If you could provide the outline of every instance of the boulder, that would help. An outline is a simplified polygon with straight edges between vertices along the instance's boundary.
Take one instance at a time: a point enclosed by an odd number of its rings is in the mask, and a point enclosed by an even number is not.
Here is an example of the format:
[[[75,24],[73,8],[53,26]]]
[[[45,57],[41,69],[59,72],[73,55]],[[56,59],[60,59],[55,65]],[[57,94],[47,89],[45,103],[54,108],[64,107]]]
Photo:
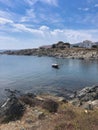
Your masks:
[[[83,108],[87,110],[93,110],[94,108],[93,104],[91,102],[87,102],[83,104],[82,107]]]
[[[98,86],[93,86],[91,87],[87,87],[77,92],[76,97],[80,99],[79,100],[86,102],[86,101],[90,101],[91,100],[92,101],[98,99]]]
[[[75,106],[79,107],[80,106],[80,102],[78,98],[76,98],[72,100],[69,102]]]
[[[92,104],[93,106],[98,108],[98,100],[94,100],[93,102],[92,100]]]
[[[7,123],[8,122],[17,120],[21,118],[25,110],[25,108],[23,104],[22,105],[22,101],[21,103],[17,98],[13,97],[13,98],[7,100],[0,108],[0,122],[3,123]]]
[[[94,107],[98,107],[98,86],[94,86],[90,87],[87,87],[82,89],[82,90],[75,92],[75,94],[74,98],[70,101],[73,105],[78,106],[80,106],[88,110],[92,110]]]

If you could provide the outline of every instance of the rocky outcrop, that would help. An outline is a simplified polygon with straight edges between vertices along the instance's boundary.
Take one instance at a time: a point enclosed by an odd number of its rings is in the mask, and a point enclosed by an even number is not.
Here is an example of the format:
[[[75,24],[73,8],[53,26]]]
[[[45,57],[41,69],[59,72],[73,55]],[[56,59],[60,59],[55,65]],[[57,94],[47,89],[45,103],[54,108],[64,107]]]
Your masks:
[[[1,104],[0,109],[0,123],[7,123],[11,121],[13,121],[20,120],[22,117],[24,113],[27,108],[27,106],[34,108],[39,107],[37,108],[41,108],[48,111],[48,112],[53,113],[57,112],[59,104],[58,106],[58,103],[53,99],[51,99],[45,96],[43,97],[37,96],[31,93],[23,94],[18,93],[18,90],[17,93],[15,89],[15,91],[12,91],[8,89],[9,90],[5,90],[9,92],[8,98],[5,102]],[[45,116],[43,112],[37,112],[36,115],[38,118],[39,119],[43,119]]]
[[[29,49],[14,51],[6,51],[1,54],[14,55],[25,55],[30,56],[28,55],[37,56],[48,56],[61,58],[65,58],[80,59],[98,59],[98,49],[96,48],[91,49],[81,48],[62,48],[64,49],[58,48],[51,48],[47,49],[43,48],[38,48],[40,49]]]
[[[75,92],[75,94],[73,100],[71,100],[71,103],[74,105],[82,107],[86,109],[90,109],[90,110],[94,108],[94,107],[98,107],[98,86],[93,86],[91,87],[87,87],[79,91]]]
[[[31,108],[38,108],[38,112],[37,110],[36,112],[35,110],[35,114],[38,119],[43,119],[45,118],[45,114],[44,112],[45,110],[50,113],[57,113],[59,108],[59,104],[65,104],[70,103],[74,105],[74,106],[81,107],[87,110],[93,110],[95,107],[98,108],[98,86],[94,86],[90,87],[87,87],[79,91],[74,92],[69,94],[66,94],[65,97],[61,97],[48,95],[37,95],[30,93],[25,94],[21,94],[21,93],[15,90],[16,91],[7,90],[10,94],[8,95],[8,99],[3,103],[1,104],[0,109],[0,123],[6,123],[11,121],[15,121],[21,119],[24,114],[24,113],[28,105]],[[39,110],[43,110],[41,111],[39,111]]]
[[[82,59],[98,59],[98,42],[94,42],[87,40],[84,41],[76,44],[74,44],[66,43],[62,41],[60,41],[57,43],[51,45],[43,46],[42,46],[38,48],[29,49],[15,50],[14,51],[10,50],[5,51],[1,52],[0,53],[0,54],[15,55],[25,55],[30,56],[28,55],[39,56],[46,56],[66,58],[70,58],[75,59],[73,58]]]
[[[8,100],[0,107],[0,124],[1,122],[5,123],[10,121],[14,121],[20,119],[22,117],[25,110],[25,108],[22,102],[20,102],[17,98],[13,97],[15,98],[6,99]]]
[[[74,130],[78,129],[85,130],[83,129],[90,130],[97,130],[98,128],[98,109],[94,109],[94,107],[98,107],[98,86],[94,86],[90,87],[87,87],[79,91],[74,92],[69,94],[69,99],[67,94],[67,96],[64,96],[68,98],[67,99],[63,97],[53,96],[55,95],[46,94],[36,95],[31,93],[23,94],[18,91],[14,90],[16,91],[7,90],[9,94],[8,93],[8,98],[0,107],[0,130],[14,130],[12,129],[21,130],[49,130],[63,130],[67,129]],[[79,107],[82,107],[86,109],[82,109]]]

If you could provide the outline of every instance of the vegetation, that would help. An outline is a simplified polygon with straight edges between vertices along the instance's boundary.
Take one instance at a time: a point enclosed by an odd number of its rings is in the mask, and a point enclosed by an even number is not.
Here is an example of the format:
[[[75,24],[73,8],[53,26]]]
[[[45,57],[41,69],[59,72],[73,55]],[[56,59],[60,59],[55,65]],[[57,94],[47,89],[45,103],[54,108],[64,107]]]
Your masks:
[[[19,98],[19,100],[22,104],[24,103],[26,109],[24,113],[19,120],[20,121],[15,120],[14,122],[10,122],[6,124],[1,124],[0,126],[0,130],[12,130],[14,129],[19,130],[23,129],[24,130],[44,130],[48,129],[46,130],[98,130],[98,109],[94,108],[93,110],[86,110],[80,107],[76,107],[69,103],[70,102],[65,102],[58,97],[47,95],[40,95],[36,97],[32,97],[27,95],[26,96],[24,95],[23,97]],[[10,113],[16,114],[16,112],[20,112],[19,111],[13,110],[14,111]],[[12,116],[11,114],[11,118],[12,120]],[[8,120],[12,121],[9,119],[8,119]],[[17,114],[18,116],[18,113]]]
[[[59,118],[59,123],[55,126],[54,130],[97,130],[98,128],[98,110],[96,109],[92,111],[87,111],[81,108],[76,108],[70,105],[65,105],[65,110],[63,107],[64,112],[63,110],[62,119],[61,121]]]

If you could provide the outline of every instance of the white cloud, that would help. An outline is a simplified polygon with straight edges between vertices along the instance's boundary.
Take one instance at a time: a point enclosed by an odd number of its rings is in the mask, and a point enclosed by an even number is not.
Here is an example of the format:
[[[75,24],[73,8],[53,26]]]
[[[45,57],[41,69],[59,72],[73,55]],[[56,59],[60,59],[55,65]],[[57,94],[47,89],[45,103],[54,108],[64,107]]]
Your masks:
[[[89,8],[85,8],[82,10],[87,11],[89,10]]]
[[[58,5],[58,0],[23,0],[31,6],[35,4],[35,3],[39,1],[44,3],[56,6]]]
[[[24,22],[33,21],[35,18],[36,20],[36,15],[34,11],[34,9],[30,8],[32,9],[27,9],[26,11],[26,15],[22,17],[21,18],[20,22]]]
[[[11,15],[8,11],[0,10],[0,17],[2,17],[8,19],[12,16]]]
[[[39,46],[40,45],[45,44],[51,44],[60,40],[67,42],[74,43],[76,43],[87,39],[90,40],[94,40],[94,41],[98,40],[97,37],[98,32],[97,28],[96,30],[82,30],[66,29],[57,29],[51,30],[49,27],[45,26],[41,26],[41,27],[37,29],[29,28],[22,24],[16,24],[11,22],[11,25],[12,23],[14,34],[16,31],[17,30],[22,34],[26,33],[27,37],[24,38],[28,39],[25,41],[29,41],[30,39],[28,38],[29,34],[32,36],[31,41],[33,40],[37,41],[36,40],[40,42]]]
[[[39,29],[43,31],[45,31],[49,30],[49,27],[47,26],[41,26]]]
[[[31,6],[35,4],[38,0],[23,0]]]
[[[57,6],[58,5],[58,1],[56,0],[39,0],[41,1],[48,4]]]
[[[35,29],[29,28],[22,24],[12,24],[12,25],[15,29],[12,30],[15,31],[13,30],[21,32],[25,33],[24,32],[28,33],[32,33],[34,35],[39,36],[43,36],[44,35],[42,30],[38,29]]]
[[[66,42],[74,43],[87,39],[92,39],[93,38],[91,33],[88,32],[90,31],[84,30],[74,30],[68,29],[62,30],[59,29],[51,31],[52,36],[52,40],[54,36],[55,40],[56,38],[58,42],[58,40],[64,40]]]
[[[57,25],[58,27],[58,24],[62,24],[63,20],[64,21],[62,17],[61,17],[59,13],[55,12],[53,12],[45,8],[35,9],[37,8],[33,8],[29,7],[31,8],[27,9],[25,15],[20,18],[20,23],[23,23],[31,25],[29,26],[34,25],[36,28],[36,26],[39,27],[37,26],[44,24],[42,23],[47,24],[48,22],[49,26],[51,24],[55,26]],[[47,16],[48,13],[48,18]]]
[[[2,36],[1,34],[0,39],[0,49],[13,49],[17,48],[17,44],[19,46],[18,44],[19,42],[20,41],[15,38],[11,36],[3,36],[5,35]]]
[[[88,8],[77,8],[80,10],[84,11],[88,11],[90,9]]]
[[[5,24],[10,23],[8,24],[13,24],[13,21],[11,20],[0,17],[0,24]]]
[[[0,17],[7,19],[9,19],[16,22],[20,22],[20,20],[22,16],[22,15],[16,13],[8,10],[0,10]]]
[[[39,41],[43,39],[43,42],[48,43],[50,42],[51,43],[61,40],[62,40],[73,43],[81,41],[87,39],[92,40],[96,40],[97,38],[98,31],[97,29],[93,30],[83,30],[67,29],[57,29],[51,30],[48,26],[42,25],[44,26],[39,26],[41,27],[34,29],[36,28],[27,27],[26,25],[22,24],[16,23],[13,21],[9,19],[1,18],[0,19],[0,24],[3,24],[4,28],[4,29],[8,27],[8,26],[9,24],[11,28],[11,31],[14,33],[20,32],[22,34],[27,33],[25,34],[34,36],[31,38],[35,38],[39,39]],[[3,31],[6,31],[7,34],[7,30],[5,30]],[[8,32],[9,32],[9,28],[8,28]],[[3,28],[1,29],[3,30]]]
[[[3,44],[1,45],[0,46],[8,45],[7,46],[7,48],[15,49],[16,48],[28,48],[37,47],[43,45],[52,44],[62,40],[62,41],[66,42],[75,43],[88,39],[88,40],[97,41],[98,41],[98,36],[97,38],[98,31],[97,29],[89,30],[83,30],[67,29],[57,29],[51,30],[48,26],[44,26],[46,25],[39,27],[41,28],[33,29],[35,28],[26,27],[26,26],[22,24],[18,24],[14,23],[13,22],[8,20],[9,21],[5,20],[6,22],[4,23],[7,23],[11,25],[12,26],[13,34],[16,34],[16,32],[18,36],[17,39],[14,35],[12,36],[11,36],[8,34],[7,38],[3,33],[3,37],[0,37],[0,44]],[[18,30],[19,34],[17,32]],[[21,34],[21,36],[18,35]]]
[[[95,7],[98,7],[98,4],[95,4]]]

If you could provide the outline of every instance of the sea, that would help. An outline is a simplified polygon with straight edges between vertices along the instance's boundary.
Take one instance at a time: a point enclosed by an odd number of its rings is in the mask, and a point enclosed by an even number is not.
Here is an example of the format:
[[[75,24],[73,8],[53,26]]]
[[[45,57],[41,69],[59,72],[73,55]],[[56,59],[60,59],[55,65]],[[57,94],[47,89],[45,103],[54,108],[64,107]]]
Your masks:
[[[94,85],[98,85],[98,60],[86,60],[72,59],[68,59],[49,57],[27,56],[23,56],[5,55],[0,55],[0,98],[3,98],[5,95],[5,89],[17,90],[21,91],[25,93],[29,92],[38,93],[59,93],[62,95],[63,92],[67,90],[74,91],[90,86]],[[59,69],[52,68],[52,64],[54,64],[55,63],[59,65]]]

